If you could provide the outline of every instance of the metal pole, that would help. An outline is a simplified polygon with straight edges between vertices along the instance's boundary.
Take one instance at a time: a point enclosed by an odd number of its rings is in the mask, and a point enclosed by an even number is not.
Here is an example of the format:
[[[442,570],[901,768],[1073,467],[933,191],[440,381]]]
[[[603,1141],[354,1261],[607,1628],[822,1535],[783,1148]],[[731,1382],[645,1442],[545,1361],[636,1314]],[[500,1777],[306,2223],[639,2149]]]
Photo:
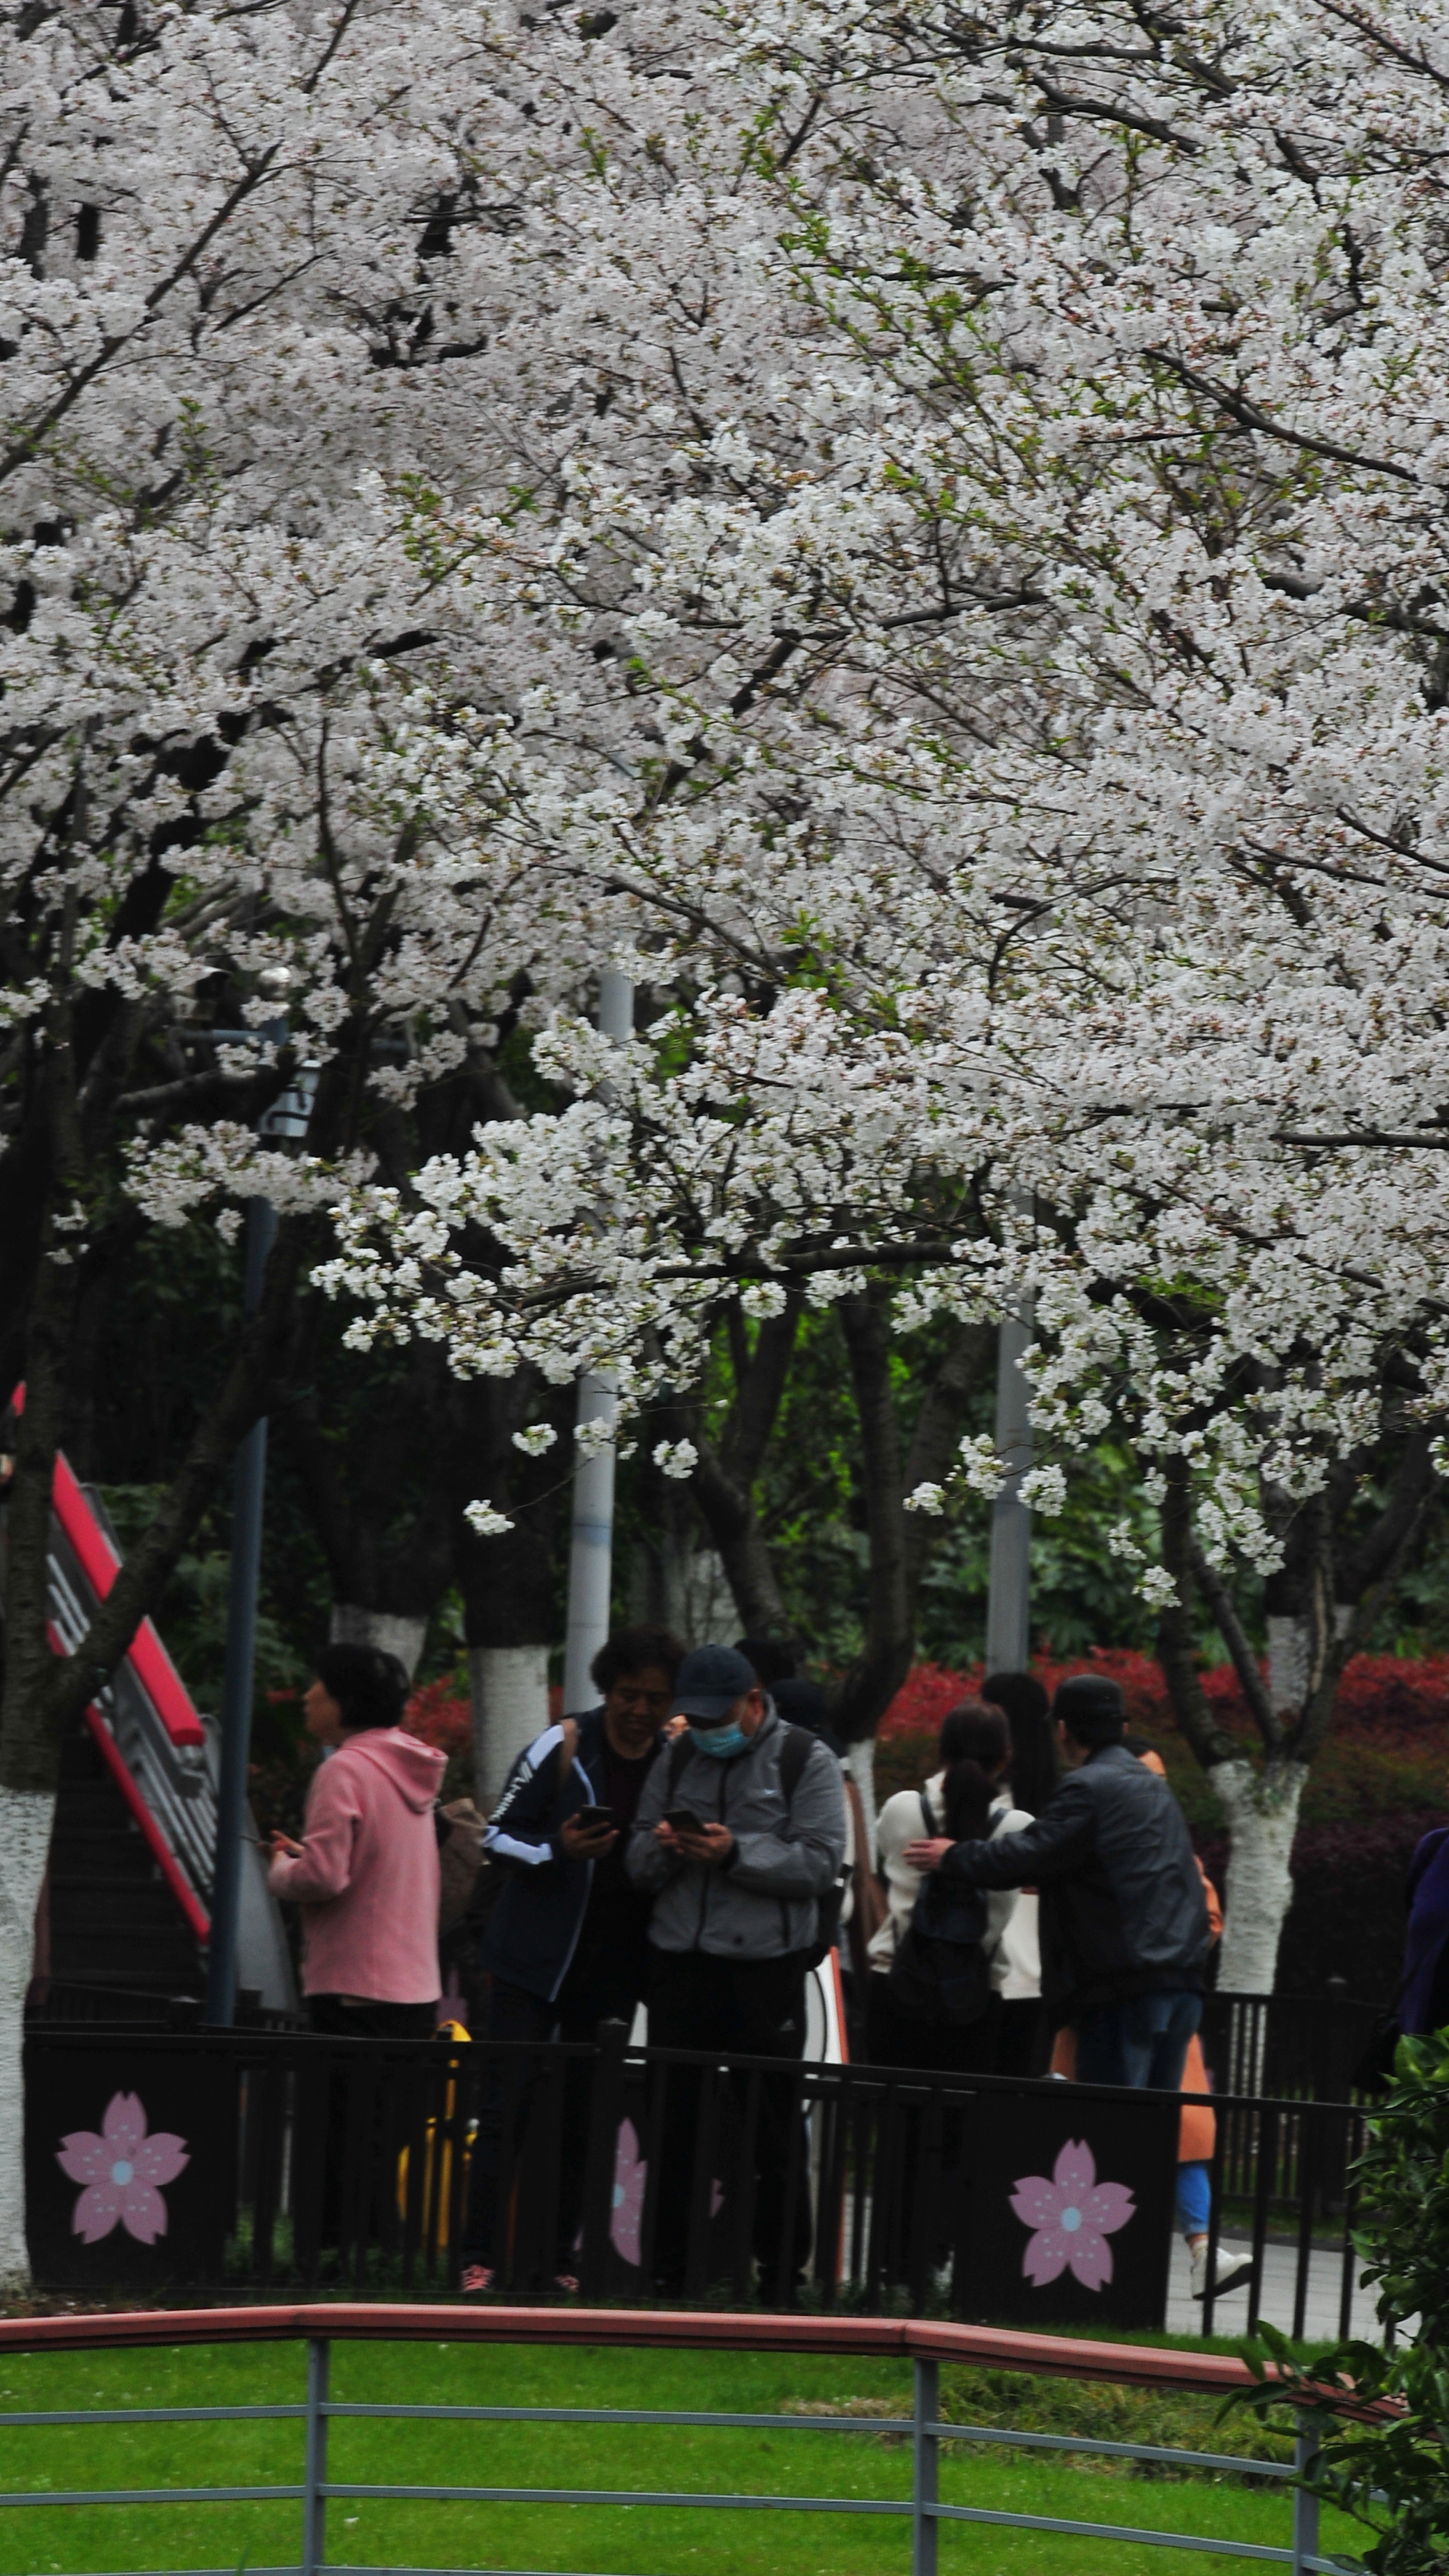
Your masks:
[[[1027,1382],[1017,1362],[1034,1338],[1032,1300],[1025,1299],[1019,1314],[1004,1316],[999,1326],[996,1410],[996,1446],[1008,1469],[1007,1479],[993,1503],[986,1650],[987,1671],[1026,1671],[1030,1656],[1030,1507],[1020,1498],[1020,1485],[1033,1460]]]
[[[1319,2497],[1307,2487],[1296,2486],[1293,2493],[1292,2576],[1303,2576],[1319,2560],[1320,2544]],[[1320,2431],[1313,2417],[1301,2411],[1297,2417],[1295,2448],[1295,2475],[1300,2478],[1311,2475],[1321,2447]]]
[[[239,1445],[235,1467],[233,1525],[221,1717],[217,1823],[205,2018],[209,2026],[230,2027],[234,2019],[243,1838],[246,1826],[250,1736],[268,1421],[262,1416]],[[277,1213],[268,1200],[254,1198],[247,1203],[244,1310],[248,1318],[258,1310],[266,1265],[276,1233]]]
[[[308,2341],[302,2553],[302,2576],[319,2576],[325,2565],[328,2419],[325,2411],[329,2384],[330,2341],[316,2337]]]
[[[939,2365],[935,2360],[916,2358],[914,2365],[914,2392],[912,2530],[913,2542],[912,2576],[937,2576],[939,2521],[932,2509],[939,2500],[939,2438],[933,2428],[939,2420]]]
[[[580,1456],[574,1471],[563,1706],[566,1713],[584,1711],[593,1701],[589,1667],[609,1632],[612,1579],[612,1544],[616,1456],[613,1435],[617,1414],[617,1382],[611,1369],[586,1370],[578,1382],[577,1423],[604,1422],[608,1440],[590,1456]],[[601,1033],[614,1044],[624,1043],[632,1032],[634,989],[630,980],[612,968],[601,971],[598,1020]]]

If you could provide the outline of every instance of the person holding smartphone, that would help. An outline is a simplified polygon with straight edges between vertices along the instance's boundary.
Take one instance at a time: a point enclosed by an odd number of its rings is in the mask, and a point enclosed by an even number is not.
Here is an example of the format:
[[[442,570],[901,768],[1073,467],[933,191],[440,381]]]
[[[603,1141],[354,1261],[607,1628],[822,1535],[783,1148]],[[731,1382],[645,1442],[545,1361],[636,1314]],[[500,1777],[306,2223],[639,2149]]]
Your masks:
[[[648,1994],[650,2045],[799,2060],[806,2041],[805,1979],[819,1933],[821,1903],[837,1880],[847,1847],[846,1806],[839,1762],[821,1738],[784,1721],[744,1655],[720,1644],[693,1649],[681,1666],[672,1710],[686,1729],[650,1771],[630,1840],[628,1866],[633,1884],[652,1901]],[[785,2179],[800,2138],[792,2081],[770,2076],[760,2086],[754,2128],[754,2248],[767,2296],[797,2281],[810,2251],[809,2190],[794,2192],[792,2242],[785,2242]],[[674,2294],[684,2281],[699,2083],[697,2070],[674,2066],[666,2084],[655,2259],[661,2289]],[[747,2123],[748,2080],[740,2096]]]
[[[492,1979],[486,2039],[591,2041],[604,2019],[631,2021],[644,1988],[650,1903],[625,1875],[624,1855],[643,1787],[668,1720],[684,1648],[667,1630],[637,1626],[611,1635],[590,1668],[601,1704],[546,1728],[515,1760],[484,1838],[485,1852],[506,1874],[484,1936],[481,1958]],[[492,2288],[496,2189],[501,2137],[501,2088],[494,2076],[485,2093],[471,2169],[459,2286],[476,2295]],[[581,2209],[588,2122],[588,2065],[572,2062],[563,2124],[557,2276],[560,2287],[576,2288],[572,2265]]]

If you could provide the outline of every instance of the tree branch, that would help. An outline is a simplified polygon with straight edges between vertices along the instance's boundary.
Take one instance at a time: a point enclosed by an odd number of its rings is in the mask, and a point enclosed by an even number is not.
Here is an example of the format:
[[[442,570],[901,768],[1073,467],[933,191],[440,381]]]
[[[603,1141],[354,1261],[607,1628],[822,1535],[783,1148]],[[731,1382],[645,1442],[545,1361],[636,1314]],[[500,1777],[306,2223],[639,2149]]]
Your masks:
[[[1208,1772],[1219,1762],[1243,1759],[1243,1749],[1214,1716],[1205,1695],[1197,1665],[1191,1621],[1192,1591],[1192,1532],[1190,1475],[1184,1459],[1168,1458],[1165,1468],[1167,1490],[1161,1508],[1161,1559],[1176,1585],[1176,1599],[1161,1610],[1158,1625],[1158,1655],[1178,1726],[1200,1767]]]
[[[1189,1561],[1194,1581],[1207,1602],[1231,1658],[1238,1681],[1270,1758],[1278,1756],[1283,1748],[1282,1730],[1256,1657],[1221,1573],[1211,1564],[1194,1533],[1189,1542]]]

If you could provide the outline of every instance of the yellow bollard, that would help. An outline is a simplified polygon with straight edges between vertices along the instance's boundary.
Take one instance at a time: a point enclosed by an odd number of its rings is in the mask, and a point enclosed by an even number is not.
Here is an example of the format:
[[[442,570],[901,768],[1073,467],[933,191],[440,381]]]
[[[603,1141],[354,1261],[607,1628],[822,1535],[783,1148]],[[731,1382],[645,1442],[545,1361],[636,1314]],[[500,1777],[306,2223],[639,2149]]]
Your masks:
[[[439,2195],[436,2242],[440,2251],[448,2246],[451,2190],[452,2140],[445,2138],[435,2187]],[[434,2165],[436,2120],[429,2119],[425,2134],[424,2209],[432,2202],[435,2186]],[[397,2180],[397,2204],[400,2217],[406,2217],[410,2149],[405,2146],[399,2154]],[[453,2043],[471,2043],[471,2034],[461,2022],[451,2019],[438,2025],[439,2035],[447,2036]],[[445,2102],[445,2119],[452,2120],[457,2086],[450,2082]],[[469,2148],[464,2148],[464,2171],[466,2179]]]

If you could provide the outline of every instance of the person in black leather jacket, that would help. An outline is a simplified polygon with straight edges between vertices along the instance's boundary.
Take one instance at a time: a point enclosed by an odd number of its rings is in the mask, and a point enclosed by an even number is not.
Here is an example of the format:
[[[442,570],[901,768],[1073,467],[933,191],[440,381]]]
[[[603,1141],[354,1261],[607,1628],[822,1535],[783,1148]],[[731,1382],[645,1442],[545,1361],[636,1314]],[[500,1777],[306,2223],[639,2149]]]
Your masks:
[[[1125,1749],[1121,1689],[1108,1678],[1087,1674],[1061,1683],[1053,1711],[1067,1776],[1031,1827],[990,1842],[924,1841],[908,1847],[907,1858],[922,1869],[944,1868],[980,1888],[1034,1885],[1039,1890],[1043,1997],[1051,2025],[1075,2024],[1078,2035],[1078,2081],[1177,2089],[1188,2044],[1199,2023],[1209,1931],[1202,1881],[1184,1819],[1170,1788]]]

